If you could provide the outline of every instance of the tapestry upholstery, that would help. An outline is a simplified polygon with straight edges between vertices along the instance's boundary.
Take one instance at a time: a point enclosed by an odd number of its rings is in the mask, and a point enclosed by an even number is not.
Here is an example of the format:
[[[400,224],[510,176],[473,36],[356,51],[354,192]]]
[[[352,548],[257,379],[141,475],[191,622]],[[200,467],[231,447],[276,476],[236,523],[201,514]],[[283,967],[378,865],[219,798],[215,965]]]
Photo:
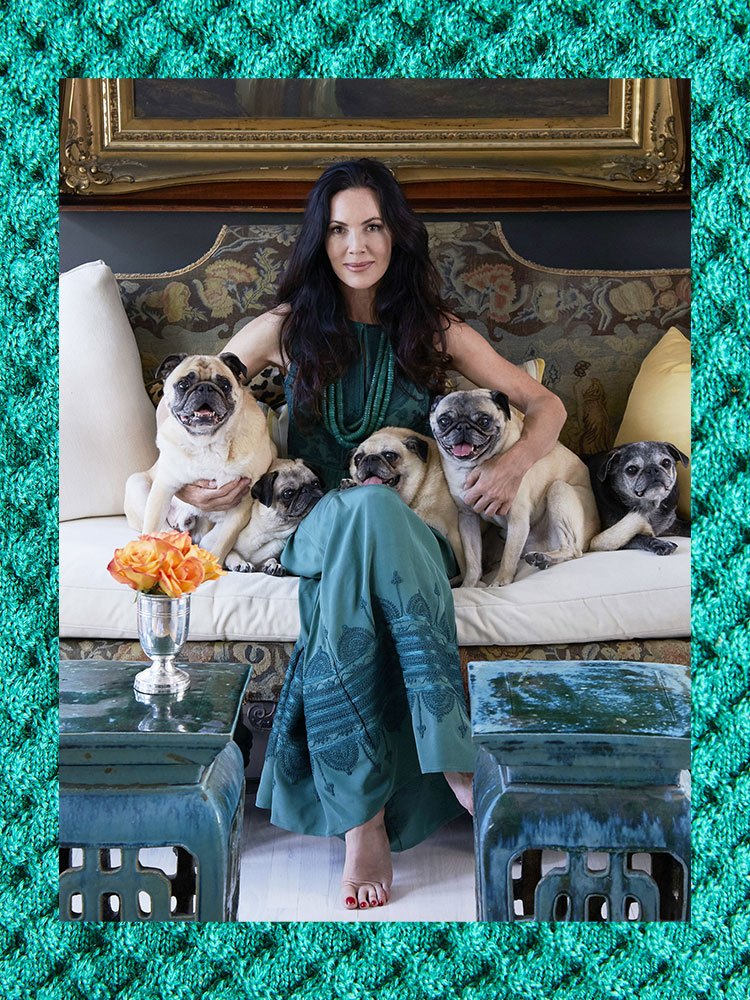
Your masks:
[[[510,646],[463,646],[459,649],[465,682],[467,664],[472,661],[488,661],[504,659],[521,659],[555,661],[564,660],[623,660],[651,662],[665,662],[690,665],[690,640],[673,638],[570,644]],[[278,701],[293,643],[214,641],[210,642],[188,641],[180,657],[189,662],[215,662],[251,664],[253,668],[245,693],[245,702]],[[60,639],[60,659],[93,659],[131,661],[147,660],[139,643],[133,640],[77,639]]]
[[[688,270],[612,271],[570,271],[542,267],[522,259],[510,248],[497,221],[427,222],[431,255],[441,278],[448,308],[480,332],[505,359],[517,364],[539,357],[545,359],[544,384],[562,398],[569,415],[560,440],[578,454],[592,454],[612,446],[640,363],[669,327],[675,324],[689,337],[690,277]],[[211,249],[197,262],[181,270],[159,275],[117,275],[121,296],[141,354],[144,381],[154,403],[159,401],[162,386],[154,376],[160,362],[172,353],[217,353],[249,319],[271,307],[298,225],[224,226]],[[251,384],[256,397],[274,407],[284,402],[278,370],[266,369]]]

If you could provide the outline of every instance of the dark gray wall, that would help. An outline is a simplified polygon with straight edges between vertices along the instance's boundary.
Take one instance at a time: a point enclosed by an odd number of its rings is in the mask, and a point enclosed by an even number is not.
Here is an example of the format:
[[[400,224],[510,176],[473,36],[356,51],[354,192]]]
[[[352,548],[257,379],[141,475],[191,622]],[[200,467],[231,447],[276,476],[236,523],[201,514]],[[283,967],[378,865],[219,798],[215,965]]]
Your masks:
[[[685,210],[661,210],[657,211],[509,213],[489,217],[498,218],[515,253],[538,264],[569,269],[601,269],[690,268],[690,212]],[[175,270],[190,264],[209,249],[224,223],[258,224],[300,221],[300,214],[172,212],[61,212],[60,217],[60,270],[67,270],[86,261],[102,259],[117,273],[145,273]],[[422,219],[438,221],[473,218],[467,215],[423,214]]]

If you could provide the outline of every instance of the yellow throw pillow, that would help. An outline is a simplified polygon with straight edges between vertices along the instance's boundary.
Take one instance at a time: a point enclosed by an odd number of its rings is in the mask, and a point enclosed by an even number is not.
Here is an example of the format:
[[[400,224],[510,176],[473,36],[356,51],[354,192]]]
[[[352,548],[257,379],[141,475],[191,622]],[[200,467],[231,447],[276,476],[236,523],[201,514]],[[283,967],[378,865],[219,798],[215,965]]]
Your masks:
[[[622,422],[615,441],[615,446],[643,440],[669,441],[690,457],[691,442],[691,362],[690,341],[675,327],[671,327],[645,358],[631,390]],[[677,510],[680,518],[690,520],[690,468],[678,464],[677,473],[680,496]]]

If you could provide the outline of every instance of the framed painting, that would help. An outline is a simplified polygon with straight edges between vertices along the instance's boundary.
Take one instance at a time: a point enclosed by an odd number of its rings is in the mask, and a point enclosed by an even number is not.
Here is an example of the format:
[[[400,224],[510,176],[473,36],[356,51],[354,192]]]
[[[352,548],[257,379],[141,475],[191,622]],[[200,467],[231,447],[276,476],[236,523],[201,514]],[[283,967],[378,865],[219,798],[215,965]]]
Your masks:
[[[675,79],[236,79],[73,79],[64,81],[61,96],[60,193],[86,199],[192,184],[247,181],[312,182],[329,163],[347,157],[373,155],[390,165],[402,183],[517,180],[544,181],[642,193],[681,191],[686,178],[686,136]]]

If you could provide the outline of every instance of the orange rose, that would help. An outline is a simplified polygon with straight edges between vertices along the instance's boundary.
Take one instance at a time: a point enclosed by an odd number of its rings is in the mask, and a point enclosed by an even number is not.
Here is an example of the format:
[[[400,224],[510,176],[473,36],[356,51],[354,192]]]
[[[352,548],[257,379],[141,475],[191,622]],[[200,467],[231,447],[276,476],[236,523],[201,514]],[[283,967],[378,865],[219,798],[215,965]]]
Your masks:
[[[175,548],[165,555],[159,570],[158,584],[168,597],[179,597],[193,592],[203,582],[205,574],[200,560],[191,555],[183,557]]]
[[[192,554],[201,561],[204,571],[204,580],[208,581],[210,580],[217,579],[222,575],[226,575],[226,571],[222,569],[218,561],[211,553],[204,549],[194,545]]]
[[[139,539],[131,542],[121,549],[117,549],[108,567],[109,572],[117,580],[138,591],[162,593],[170,597],[179,597],[193,592],[203,581],[216,579],[226,573],[211,553],[193,544],[188,532],[169,531],[141,535]]]
[[[145,537],[135,541],[131,541],[125,547],[115,550],[114,556],[107,568],[111,575],[119,582],[124,583],[133,589],[141,591],[147,591],[154,587],[158,581],[160,567],[163,559],[163,552],[159,544],[152,539]]]
[[[193,545],[190,534],[186,531],[180,532],[174,529],[169,531],[155,533],[151,535],[145,535],[139,536],[143,539],[151,538],[160,540],[175,548],[184,555],[188,555]]]

